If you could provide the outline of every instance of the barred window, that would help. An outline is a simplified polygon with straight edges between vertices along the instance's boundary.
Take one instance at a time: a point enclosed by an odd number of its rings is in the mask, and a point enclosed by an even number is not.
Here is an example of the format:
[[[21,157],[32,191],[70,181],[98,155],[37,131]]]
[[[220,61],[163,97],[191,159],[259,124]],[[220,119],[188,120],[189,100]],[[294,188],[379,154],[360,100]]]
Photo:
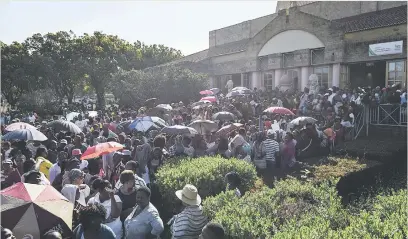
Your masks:
[[[270,72],[265,72],[264,75],[263,83],[263,87],[268,91],[273,90],[273,83],[274,77],[274,73]]]
[[[292,52],[290,53],[286,53],[282,54],[283,62],[283,66],[284,68],[291,67],[295,66],[294,53]]]
[[[251,73],[243,73],[242,76],[242,83],[243,85],[241,86],[245,87],[250,88],[250,81],[249,74]]]
[[[312,65],[323,64],[324,62],[324,52],[325,54],[324,48],[320,49],[312,49],[311,52],[311,63]]]
[[[313,69],[314,75],[315,73],[318,77],[318,82],[320,86],[324,86],[327,90],[328,89],[329,81],[329,66],[321,66],[319,67],[314,67]]]

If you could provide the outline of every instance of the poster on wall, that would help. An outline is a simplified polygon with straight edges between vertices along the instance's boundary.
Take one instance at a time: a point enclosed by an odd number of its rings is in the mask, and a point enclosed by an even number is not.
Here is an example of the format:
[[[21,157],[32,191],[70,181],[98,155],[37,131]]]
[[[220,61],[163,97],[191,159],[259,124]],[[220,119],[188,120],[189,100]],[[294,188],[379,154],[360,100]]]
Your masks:
[[[403,41],[394,41],[396,42],[391,42],[375,44],[369,45],[369,56],[379,56],[383,55],[400,54],[403,52]]]

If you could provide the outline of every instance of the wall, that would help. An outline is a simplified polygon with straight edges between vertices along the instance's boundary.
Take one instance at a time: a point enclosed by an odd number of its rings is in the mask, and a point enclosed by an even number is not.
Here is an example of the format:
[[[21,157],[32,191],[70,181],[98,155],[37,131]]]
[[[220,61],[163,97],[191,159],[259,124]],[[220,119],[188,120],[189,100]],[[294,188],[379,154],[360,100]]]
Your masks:
[[[347,44],[345,48],[346,57],[344,61],[348,63],[356,62],[373,61],[381,60],[396,59],[407,58],[407,40],[406,38],[402,41],[404,41],[403,46],[403,52],[402,54],[390,55],[380,56],[370,57],[368,52],[369,46],[370,44],[374,44],[374,41],[373,43],[367,42],[359,43]]]

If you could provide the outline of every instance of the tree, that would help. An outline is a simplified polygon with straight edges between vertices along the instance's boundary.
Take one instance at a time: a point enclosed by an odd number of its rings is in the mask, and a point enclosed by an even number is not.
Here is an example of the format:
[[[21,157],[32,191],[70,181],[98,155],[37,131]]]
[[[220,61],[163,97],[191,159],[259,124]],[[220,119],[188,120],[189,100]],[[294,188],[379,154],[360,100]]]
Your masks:
[[[23,44],[16,42],[11,43],[13,44],[7,45],[2,42],[1,53],[1,82],[2,86],[1,88],[1,92],[11,106],[15,106],[18,100],[22,95],[30,90],[38,89],[39,85],[40,79],[36,74],[38,67],[37,63],[36,58],[29,54],[27,47]]]
[[[142,69],[159,65],[169,62],[173,61],[182,57],[183,56],[181,52],[181,51],[161,45],[155,45],[157,44],[149,45],[141,44],[141,49],[143,57],[141,68],[134,68],[137,69]]]

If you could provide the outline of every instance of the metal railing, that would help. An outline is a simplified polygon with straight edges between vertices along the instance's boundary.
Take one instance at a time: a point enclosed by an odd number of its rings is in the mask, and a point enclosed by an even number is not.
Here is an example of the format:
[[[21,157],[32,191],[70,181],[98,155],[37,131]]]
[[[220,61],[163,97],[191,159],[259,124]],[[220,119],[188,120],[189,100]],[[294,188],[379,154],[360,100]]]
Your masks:
[[[405,104],[404,106],[399,104],[382,104],[375,107],[370,107],[369,112],[369,116],[368,123],[372,125],[393,126],[407,127],[407,107]]]
[[[352,133],[353,133],[352,138],[355,139],[358,137],[365,125],[365,109],[363,108],[357,115],[355,118],[354,125]]]

